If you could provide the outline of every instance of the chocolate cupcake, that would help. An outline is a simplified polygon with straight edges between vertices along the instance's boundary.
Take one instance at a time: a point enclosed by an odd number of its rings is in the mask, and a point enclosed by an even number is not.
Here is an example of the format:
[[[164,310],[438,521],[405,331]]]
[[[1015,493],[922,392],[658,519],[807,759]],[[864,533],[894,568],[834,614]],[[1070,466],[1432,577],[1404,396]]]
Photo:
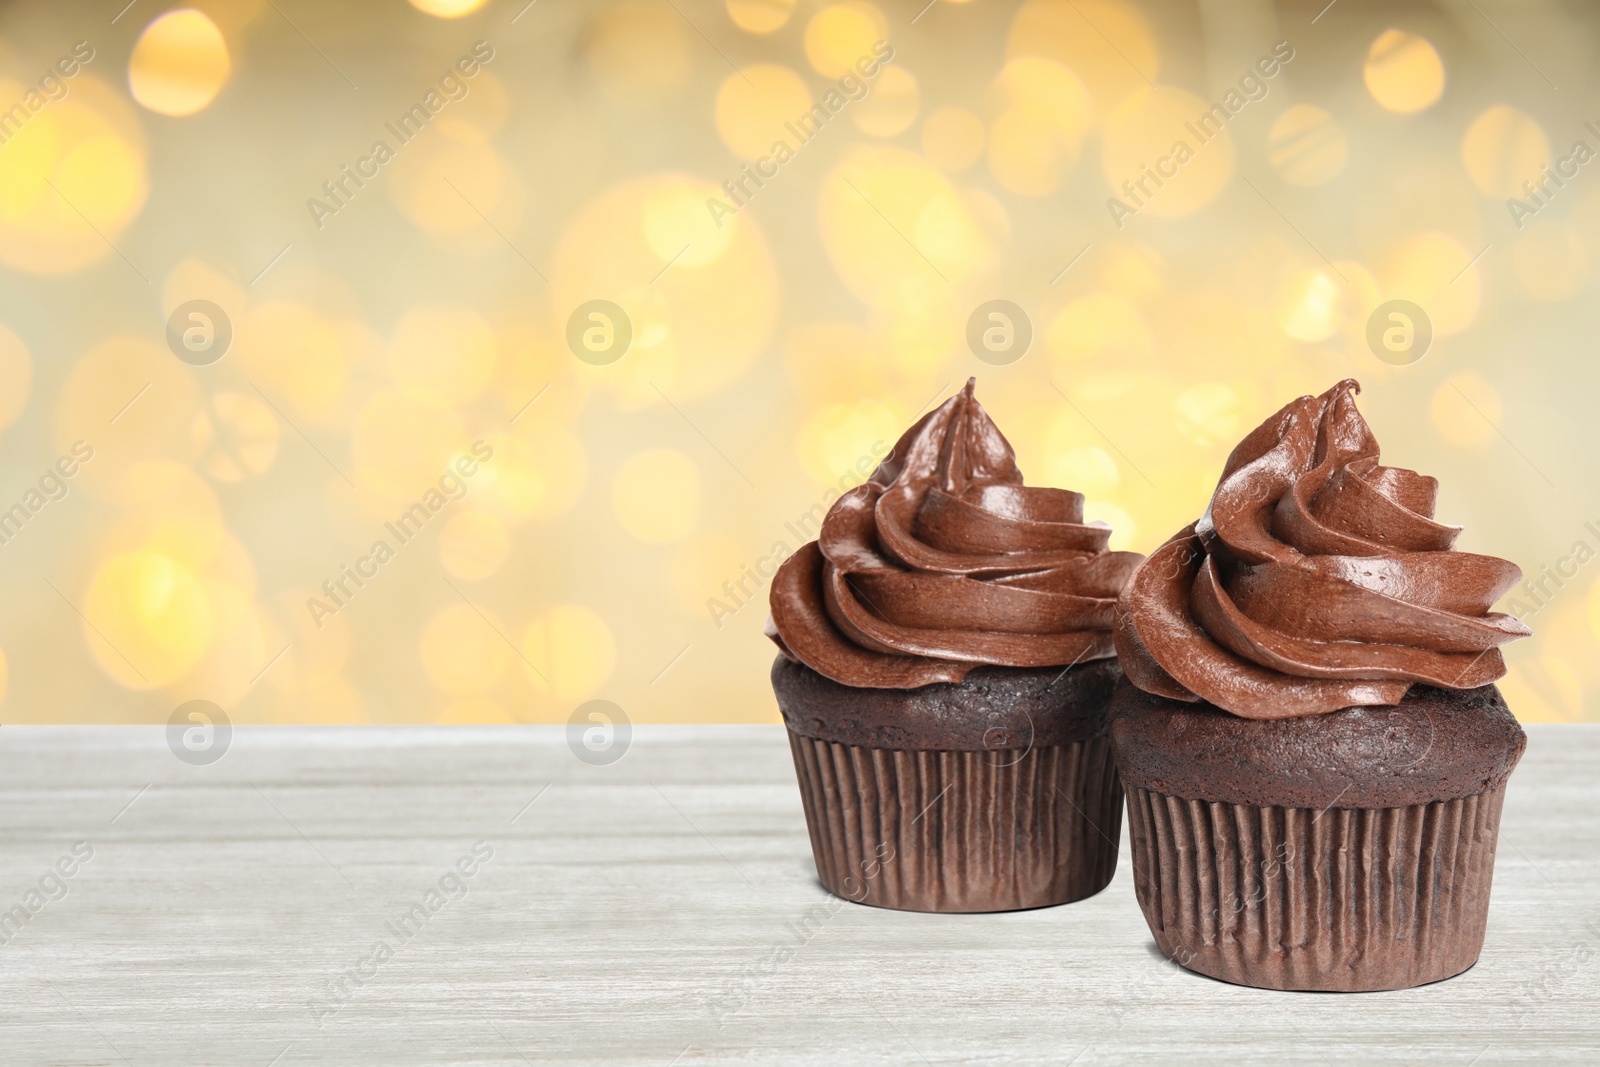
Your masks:
[[[1127,787],[1136,894],[1159,948],[1180,965],[1228,982],[1277,989],[1354,991],[1405,988],[1451,977],[1475,964],[1484,937],[1498,826],[1506,782],[1525,748],[1525,736],[1492,683],[1506,670],[1498,646],[1530,632],[1517,619],[1488,609],[1521,575],[1505,560],[1452,550],[1459,528],[1434,522],[1435,479],[1379,464],[1379,446],[1353,403],[1359,384],[1347,379],[1321,396],[1294,400],[1247,437],[1231,454],[1207,512],[1152,554],[1134,573],[1117,606],[1116,645],[1126,675],[1113,699],[1111,735],[1118,768]]]
[[[769,632],[781,649],[771,677],[789,735],[819,878],[835,894],[866,904],[919,911],[962,912],[1009,910],[1060,904],[1095,894],[1114,872],[1122,799],[1106,736],[1106,708],[1118,677],[1110,630],[1117,593],[1141,556],[1106,550],[1110,528],[1083,522],[1080,493],[1025,486],[1008,443],[974,398],[974,380],[963,391],[911,427],[869,480],[836,500],[814,541],[796,552],[773,578]]]

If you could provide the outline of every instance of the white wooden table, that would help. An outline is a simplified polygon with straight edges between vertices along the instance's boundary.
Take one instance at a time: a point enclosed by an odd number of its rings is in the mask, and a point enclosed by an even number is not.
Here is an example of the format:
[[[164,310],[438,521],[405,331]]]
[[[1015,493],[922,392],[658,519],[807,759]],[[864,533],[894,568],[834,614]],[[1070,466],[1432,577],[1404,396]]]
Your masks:
[[[1089,1064],[1470,1064],[1600,1062],[1600,784],[1600,727],[1536,727],[1507,799],[1486,949],[1476,968],[1445,984],[1390,994],[1290,994],[1233,987],[1179,970],[1159,958],[1134,900],[1125,842],[1118,876],[1099,897],[1063,907],[1006,915],[940,916],[879,911],[831,899],[816,881],[787,746],[780,727],[641,727],[622,760],[601,768],[578,761],[560,728],[240,728],[220,762],[192,767],[173,756],[161,728],[6,728],[0,731],[0,909],[40,904],[19,930],[0,930],[0,1063],[61,1065],[542,1063]],[[67,877],[48,874],[81,840],[93,853]]]

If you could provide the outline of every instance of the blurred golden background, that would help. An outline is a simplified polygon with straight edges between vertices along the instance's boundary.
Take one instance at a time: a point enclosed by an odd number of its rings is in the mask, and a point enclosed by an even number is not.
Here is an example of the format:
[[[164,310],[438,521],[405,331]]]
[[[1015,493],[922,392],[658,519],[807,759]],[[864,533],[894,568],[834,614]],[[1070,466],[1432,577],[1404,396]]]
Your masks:
[[[767,678],[766,579],[840,488],[859,482],[907,424],[976,373],[980,398],[1013,441],[1030,482],[1081,489],[1119,547],[1148,550],[1201,512],[1230,447],[1284,401],[1354,375],[1388,461],[1441,479],[1440,518],[1466,526],[1459,547],[1516,559],[1532,584],[1506,600],[1538,634],[1508,649],[1510,705],[1524,721],[1600,719],[1600,501],[1590,472],[1598,373],[1591,361],[1600,217],[1600,108],[1588,104],[1600,10],[1545,2],[1428,4],[998,0],[422,0],[334,4],[257,0],[174,6],[112,3],[10,4],[0,11],[0,510],[0,720],[162,722],[184,700],[214,700],[236,722],[564,722],[580,702],[603,697],[643,721],[778,721]]]

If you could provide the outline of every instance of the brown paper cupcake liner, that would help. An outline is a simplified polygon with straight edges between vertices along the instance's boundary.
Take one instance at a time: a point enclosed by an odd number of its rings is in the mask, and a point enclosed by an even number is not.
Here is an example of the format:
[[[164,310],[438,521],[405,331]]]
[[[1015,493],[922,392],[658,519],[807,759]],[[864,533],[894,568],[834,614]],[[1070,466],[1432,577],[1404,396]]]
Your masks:
[[[1476,963],[1484,938],[1499,823],[1505,789],[1504,783],[1490,791],[1456,800],[1392,808],[1315,810],[1186,800],[1133,787],[1127,792],[1136,894],[1159,949],[1181,966],[1235,984],[1287,990],[1362,991],[1406,988],[1452,977]]]
[[[1109,884],[1115,870],[1123,793],[1105,736],[1060,746],[990,751],[922,751],[869,748],[807,737],[789,732],[819,879],[829,891],[856,902],[896,909],[936,912],[978,912],[1025,909],[1065,903],[1093,895]]]

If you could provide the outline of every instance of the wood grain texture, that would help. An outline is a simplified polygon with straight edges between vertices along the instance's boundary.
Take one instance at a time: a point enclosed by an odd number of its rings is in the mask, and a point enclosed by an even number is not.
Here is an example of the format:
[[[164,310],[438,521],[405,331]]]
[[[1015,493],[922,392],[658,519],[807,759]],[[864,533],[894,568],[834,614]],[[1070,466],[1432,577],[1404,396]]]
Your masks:
[[[937,915],[871,909],[830,898],[818,885],[787,743],[780,727],[640,727],[622,761],[598,768],[576,759],[560,728],[239,728],[223,760],[200,768],[174,758],[159,727],[0,729],[0,909],[33,899],[43,904],[0,948],[0,1064],[289,1065],[318,1063],[929,1064],[1411,1064],[1594,1063],[1600,1060],[1600,833],[1595,819],[1600,728],[1537,726],[1506,798],[1486,942],[1479,965],[1446,983],[1386,994],[1294,994],[1231,986],[1174,968],[1157,953],[1134,898],[1126,841],[1112,885],[1093,898],[1062,907],[999,915]],[[69,877],[49,874],[80,840],[94,851]]]

